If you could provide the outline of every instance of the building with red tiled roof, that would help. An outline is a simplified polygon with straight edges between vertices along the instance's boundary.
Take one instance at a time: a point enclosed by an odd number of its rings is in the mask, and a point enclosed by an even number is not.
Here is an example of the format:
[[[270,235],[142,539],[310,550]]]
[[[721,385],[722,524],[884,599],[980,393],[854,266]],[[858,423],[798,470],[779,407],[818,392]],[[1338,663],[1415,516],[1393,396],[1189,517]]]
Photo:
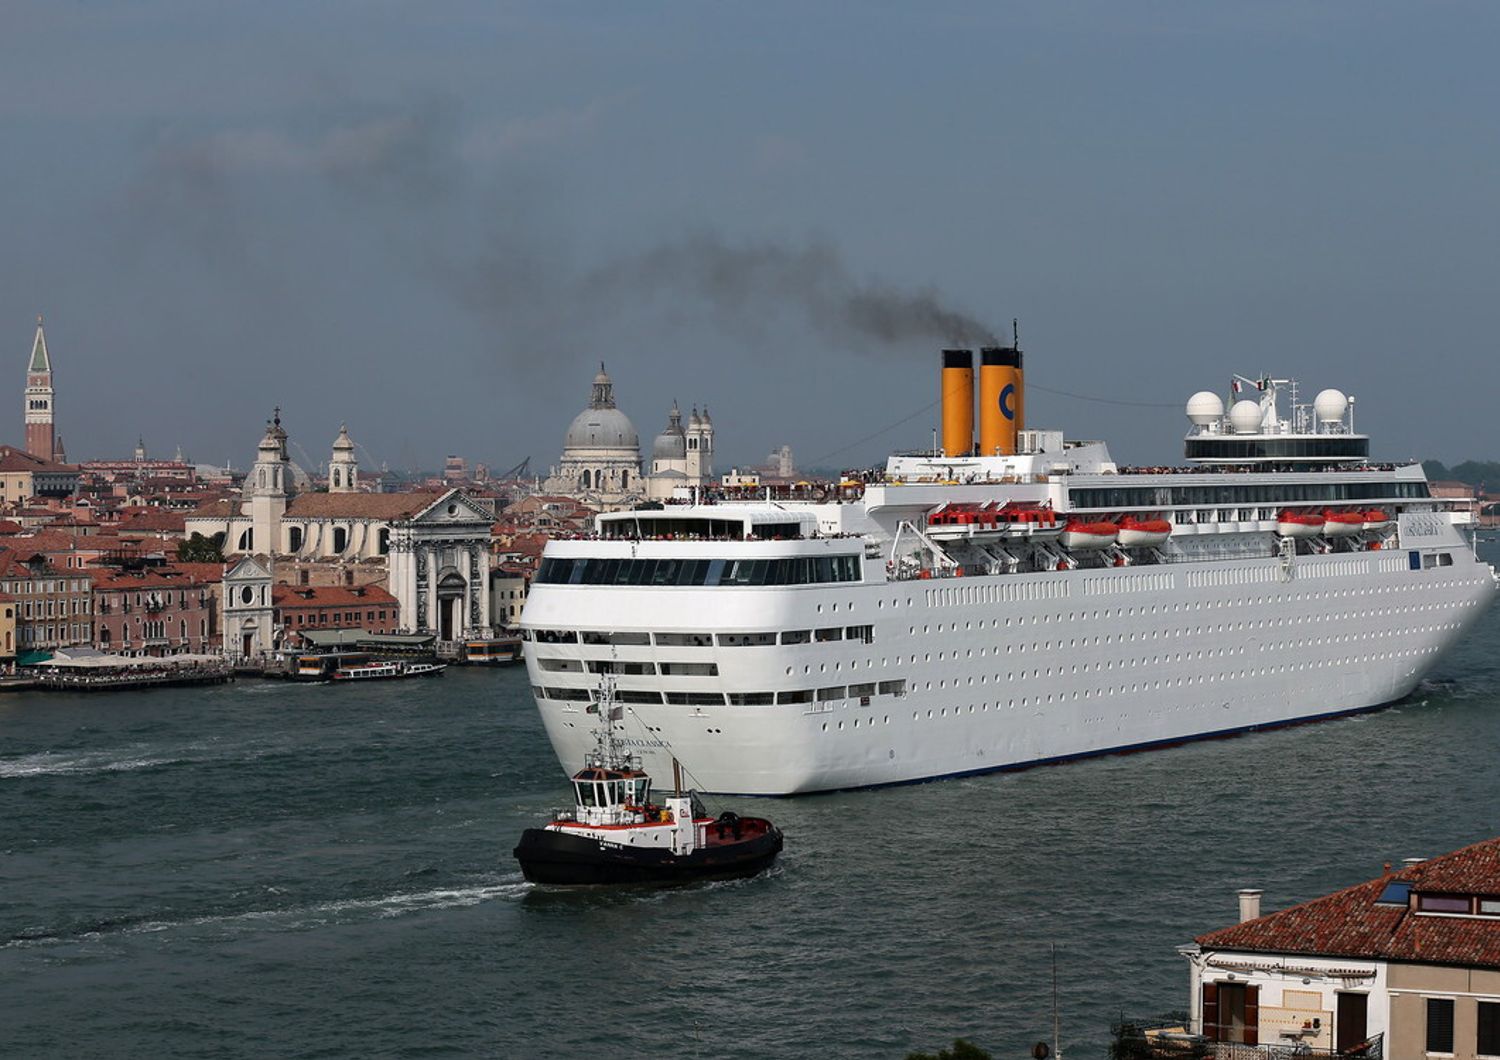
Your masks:
[[[77,490],[79,481],[78,468],[58,463],[9,445],[0,445],[0,504],[22,505],[37,497],[49,497],[60,498],[72,496]]]
[[[176,537],[185,536],[185,513],[157,508],[138,508],[127,512],[123,512],[117,528],[120,535],[127,538],[160,537],[172,536]]]
[[[187,515],[184,531],[219,541],[226,556],[263,555],[268,559],[351,567],[368,563],[385,567],[387,588],[400,602],[399,629],[436,634],[443,642],[489,636],[489,528],[494,518],[493,503],[474,500],[458,489],[393,493],[360,492],[353,443],[343,429],[335,440],[328,493],[307,490],[308,476],[288,458],[288,436],[278,414],[268,423],[238,502],[208,504]]]
[[[1414,862],[1363,883],[1263,916],[1259,914],[1260,891],[1241,891],[1241,923],[1204,934],[1182,950],[1191,965],[1194,1028],[1210,1041],[1266,1046],[1300,1045],[1352,1055],[1361,1043],[1382,1038],[1386,1057],[1444,1056],[1466,1058],[1500,1055],[1500,839],[1495,837],[1430,860]]]
[[[91,579],[81,571],[60,570],[50,562],[46,554],[34,549],[0,547],[0,592],[17,597],[16,642],[19,651],[44,650],[91,644],[93,627]]]
[[[95,646],[102,651],[136,656],[218,652],[222,635],[219,625],[219,593],[223,572],[222,564],[177,563],[133,568],[93,568],[88,572],[92,581],[95,617]]]
[[[399,603],[393,595],[378,586],[297,586],[278,584],[271,587],[274,610],[273,622],[280,633],[279,641],[284,644],[296,643],[295,635],[309,629],[358,629],[373,633],[395,633],[399,620]]]

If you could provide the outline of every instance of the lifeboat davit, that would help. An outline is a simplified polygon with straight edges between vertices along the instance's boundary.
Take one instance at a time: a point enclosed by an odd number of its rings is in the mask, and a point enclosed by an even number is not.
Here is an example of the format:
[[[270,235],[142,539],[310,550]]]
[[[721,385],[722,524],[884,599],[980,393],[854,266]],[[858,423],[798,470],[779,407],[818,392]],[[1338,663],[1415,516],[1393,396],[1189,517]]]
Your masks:
[[[1365,531],[1378,531],[1386,529],[1390,522],[1388,514],[1382,510],[1367,510],[1362,513]]]
[[[1163,519],[1139,519],[1126,515],[1119,524],[1118,541],[1121,546],[1129,548],[1144,547],[1156,547],[1166,542],[1172,531],[1172,523]]]
[[[1060,536],[1060,544],[1071,550],[1096,550],[1106,548],[1116,540],[1120,529],[1116,524],[1107,521],[1093,522],[1085,522],[1081,520],[1068,520]]]
[[[1323,516],[1315,513],[1286,510],[1279,515],[1277,522],[1277,531],[1280,536],[1297,539],[1305,539],[1315,537],[1322,533],[1325,521]]]
[[[1322,531],[1327,537],[1347,537],[1356,535],[1363,531],[1365,520],[1363,512],[1337,512],[1327,511],[1324,516],[1324,523]]]

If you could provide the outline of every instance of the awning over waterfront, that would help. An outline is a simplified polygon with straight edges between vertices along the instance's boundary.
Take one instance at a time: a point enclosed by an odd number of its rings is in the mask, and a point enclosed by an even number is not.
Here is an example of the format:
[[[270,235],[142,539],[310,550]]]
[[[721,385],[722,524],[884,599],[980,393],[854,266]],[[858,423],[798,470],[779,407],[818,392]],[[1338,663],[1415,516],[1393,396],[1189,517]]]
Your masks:
[[[102,653],[85,649],[65,649],[54,653],[50,658],[34,664],[47,669],[82,671],[113,669],[135,669],[206,665],[222,663],[221,656],[200,654],[182,654],[166,656],[149,656],[135,657]]]
[[[351,649],[412,651],[431,648],[436,642],[436,634],[377,634],[358,629],[342,629],[338,630],[298,630],[299,635],[313,648],[323,650]]]

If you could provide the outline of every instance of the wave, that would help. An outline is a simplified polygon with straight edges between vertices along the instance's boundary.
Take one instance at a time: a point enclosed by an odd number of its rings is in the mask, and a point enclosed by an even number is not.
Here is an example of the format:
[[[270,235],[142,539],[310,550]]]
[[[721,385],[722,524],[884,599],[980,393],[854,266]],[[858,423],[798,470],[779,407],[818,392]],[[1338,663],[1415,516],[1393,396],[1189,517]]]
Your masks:
[[[264,758],[276,752],[270,748],[224,747],[217,751],[211,749],[211,745],[199,743],[175,747],[141,745],[91,751],[60,752],[46,751],[0,759],[0,780],[44,776],[79,775],[120,772],[208,762],[248,762]]]
[[[68,753],[42,752],[0,760],[0,779],[53,775],[68,775],[138,770],[177,764],[192,760],[179,753],[136,754],[117,750],[108,751]]]
[[[205,928],[232,928],[249,925],[265,926],[272,930],[300,930],[370,919],[388,919],[432,910],[473,906],[496,899],[518,898],[532,888],[516,873],[483,882],[361,898],[332,900],[278,908],[257,909],[179,918],[146,915],[122,916],[87,922],[62,930],[34,929],[18,932],[0,945],[0,949],[26,948],[129,935],[148,934]]]

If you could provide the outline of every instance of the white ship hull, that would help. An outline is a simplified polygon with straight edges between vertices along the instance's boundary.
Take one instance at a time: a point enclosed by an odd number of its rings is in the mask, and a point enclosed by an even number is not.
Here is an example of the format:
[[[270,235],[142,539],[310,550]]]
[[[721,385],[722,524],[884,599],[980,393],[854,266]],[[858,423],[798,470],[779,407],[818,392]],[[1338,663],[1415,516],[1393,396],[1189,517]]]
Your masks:
[[[722,793],[774,795],[899,783],[1052,762],[1366,710],[1403,698],[1491,601],[1497,586],[1489,566],[1476,562],[1451,529],[1455,566],[1412,571],[1407,550],[1300,557],[1290,578],[1276,559],[796,589],[644,589],[609,594],[559,586],[533,595],[525,613],[528,627],[605,629],[696,628],[709,635],[700,647],[527,645],[527,664],[535,687],[557,683],[557,674],[540,670],[538,653],[604,660],[714,664],[719,676],[678,678],[671,687],[773,689],[904,679],[907,692],[791,705],[629,705],[625,733],[651,772],[666,773],[673,755],[688,767],[696,787]],[[872,642],[713,647],[714,632],[815,627],[833,623],[874,626]],[[561,763],[577,763],[593,743],[586,703],[539,699],[541,715]],[[663,678],[620,677],[620,688],[660,688]]]
[[[626,740],[662,776],[675,756],[699,788],[722,793],[775,795],[904,783],[1161,745],[1371,709],[1403,698],[1496,596],[1496,573],[1476,558],[1458,530],[1473,514],[1433,496],[1419,466],[1374,465],[1342,391],[1327,390],[1281,417],[1276,395],[1290,380],[1235,378],[1260,396],[1225,407],[1212,391],[1188,399],[1187,468],[1120,468],[1102,441],[1068,441],[1061,432],[1025,430],[1006,408],[981,398],[980,442],[975,443],[963,403],[973,384],[971,351],[943,352],[943,452],[896,455],[858,491],[827,490],[821,499],[681,505],[599,515],[593,539],[549,542],[521,620],[528,671],[551,743],[569,773],[593,744],[590,702],[604,672],[616,674]],[[1021,380],[1019,349],[981,350],[981,381]],[[1130,550],[1115,543],[1116,527],[1165,523],[1165,538]],[[1011,534],[1009,526],[1064,527],[1062,534]]]

